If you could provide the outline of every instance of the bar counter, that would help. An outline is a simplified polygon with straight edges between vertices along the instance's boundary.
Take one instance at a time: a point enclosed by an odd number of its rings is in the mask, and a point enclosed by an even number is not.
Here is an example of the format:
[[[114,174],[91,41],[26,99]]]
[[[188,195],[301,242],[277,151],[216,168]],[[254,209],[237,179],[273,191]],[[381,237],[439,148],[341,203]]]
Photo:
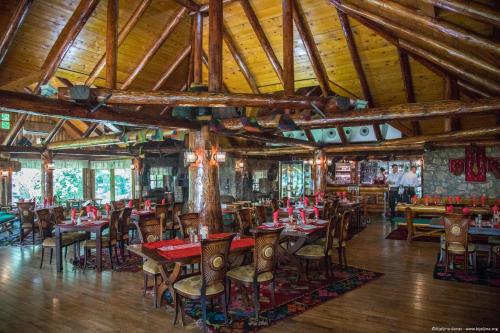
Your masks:
[[[379,213],[384,212],[384,198],[385,194],[388,190],[388,185],[360,184],[344,184],[340,185],[334,184],[327,184],[327,193],[346,192],[350,193],[349,189],[354,187],[359,189],[359,194],[362,198],[362,204],[366,201],[366,205],[367,213]]]

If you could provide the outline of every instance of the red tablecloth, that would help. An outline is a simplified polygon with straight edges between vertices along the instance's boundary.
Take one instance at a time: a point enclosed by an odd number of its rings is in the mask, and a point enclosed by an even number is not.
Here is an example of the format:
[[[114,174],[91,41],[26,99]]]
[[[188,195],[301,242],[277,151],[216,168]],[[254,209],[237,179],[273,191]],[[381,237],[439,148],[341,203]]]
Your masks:
[[[147,243],[143,243],[142,246],[149,249],[156,249],[165,246],[172,246],[184,244],[187,243],[183,240],[177,239],[173,239],[171,240],[165,240]]]
[[[165,258],[169,260],[176,260],[190,257],[199,256],[201,255],[201,246],[198,242],[197,246],[187,248],[183,245],[188,243],[184,242],[176,245],[181,245],[177,250],[174,244],[165,244],[162,246],[168,246],[170,245],[174,247],[173,249],[165,251],[158,250],[158,253]],[[253,238],[243,238],[232,241],[230,250],[234,250],[249,247],[253,247],[255,243]],[[228,234],[215,234],[210,236],[210,238],[217,238],[226,236]],[[163,247],[159,246],[157,247]]]

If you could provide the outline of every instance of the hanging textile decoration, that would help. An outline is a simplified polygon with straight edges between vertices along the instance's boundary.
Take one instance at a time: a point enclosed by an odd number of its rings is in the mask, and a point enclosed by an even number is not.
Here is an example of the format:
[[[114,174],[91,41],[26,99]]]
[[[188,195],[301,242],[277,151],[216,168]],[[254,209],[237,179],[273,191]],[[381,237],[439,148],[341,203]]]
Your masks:
[[[484,147],[476,146],[466,147],[465,154],[465,177],[466,181],[473,182],[486,182],[487,160],[486,155]]]
[[[462,159],[450,159],[449,162],[449,171],[456,176],[463,174],[465,166],[464,160]]]

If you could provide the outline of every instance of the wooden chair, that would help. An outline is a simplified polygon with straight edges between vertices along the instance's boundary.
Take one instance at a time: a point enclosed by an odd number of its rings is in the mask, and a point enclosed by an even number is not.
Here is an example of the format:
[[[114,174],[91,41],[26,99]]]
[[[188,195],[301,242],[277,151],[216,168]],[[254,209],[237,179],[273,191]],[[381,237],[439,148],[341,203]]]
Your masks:
[[[53,218],[54,217],[56,224],[63,223],[66,218],[64,213],[64,209],[62,206],[52,207]]]
[[[227,272],[227,280],[226,288],[228,295],[228,304],[231,299],[231,280],[246,287],[253,286],[253,296],[255,315],[258,321],[259,317],[260,305],[259,297],[260,293],[260,284],[269,282],[273,309],[275,306],[275,285],[274,281],[276,264],[276,250],[280,237],[281,232],[285,228],[278,228],[267,230],[257,230],[254,234],[255,245],[253,251],[253,263],[250,265],[241,266],[234,268]],[[239,290],[245,290],[243,287]]]
[[[126,205],[124,201],[111,201],[112,210],[120,210],[126,207]]]
[[[174,239],[177,235],[177,232],[180,231],[180,224],[178,223],[178,219],[176,218],[180,213],[181,215],[184,205],[184,203],[182,202],[174,202],[172,208],[172,217],[171,215],[172,223],[173,237]]]
[[[141,221],[136,221],[134,222],[138,231],[141,243],[146,243],[158,241],[162,240],[163,230],[162,220],[157,218]],[[160,277],[160,270],[158,265],[155,261],[149,260],[145,260],[143,263],[144,289],[143,296],[145,296],[148,285],[148,279],[150,276],[153,277],[154,283],[153,289],[154,295],[153,303],[155,308],[159,307],[158,306],[157,296],[158,290],[158,277]]]
[[[249,208],[244,208],[236,211],[236,215],[239,226],[239,232],[243,235],[251,235],[250,230],[254,227],[253,218],[253,209]]]
[[[264,205],[257,205],[253,208],[255,208],[255,212],[257,219],[259,225],[262,225],[264,223],[266,223],[266,209]]]
[[[56,239],[52,236],[53,226],[53,222],[52,215],[49,209],[40,209],[35,212],[37,217],[38,228],[43,241],[42,244],[42,251],[41,256],[40,269],[42,268],[44,256],[45,248],[50,248],[50,256],[49,265],[52,261],[53,251],[56,246]],[[65,250],[65,254],[66,256],[68,246],[75,243],[75,239],[71,235],[63,234],[61,237],[61,245]]]
[[[347,266],[347,261],[346,252],[347,242],[349,234],[348,232],[351,219],[353,213],[351,209],[347,209],[340,213],[339,212],[339,217],[338,228],[335,229],[338,230],[338,234],[333,238],[332,243],[332,249],[337,249],[339,258],[339,264],[342,265]]]
[[[334,238],[338,230],[339,226],[338,219],[338,215],[332,215],[329,220],[327,227],[325,239],[321,242],[314,244],[305,245],[298,250],[295,255],[299,258],[300,261],[306,261],[306,266],[305,271],[300,264],[300,271],[305,272],[305,276],[307,280],[307,274],[309,270],[309,261],[314,260],[320,262],[323,260],[325,267],[327,281],[331,276],[331,258],[333,254],[333,244]]]
[[[189,238],[189,234],[190,230],[194,230],[195,233],[198,233],[199,224],[200,224],[199,214],[197,213],[186,213],[184,214],[180,214],[176,216],[176,218],[180,227],[181,237],[183,239]]]
[[[34,214],[35,203],[31,202],[19,202],[17,205],[19,213],[20,219],[20,241],[23,242],[25,235],[24,230],[32,230],[32,236],[33,246],[35,243],[35,212]]]
[[[119,244],[121,255],[123,259],[124,253],[125,244],[129,245],[130,241],[129,240],[129,231],[131,224],[131,218],[132,208],[124,208],[120,211],[120,215],[118,223],[118,232],[117,236]],[[129,258],[131,255],[130,250],[129,252]]]
[[[273,198],[271,201],[271,204],[273,212],[276,212],[274,211],[279,210],[280,206],[279,208],[279,203],[277,199]]]
[[[468,271],[468,263],[471,259],[474,271],[476,270],[476,252],[475,245],[469,242],[468,227],[469,229],[469,220],[462,215],[454,214],[449,214],[444,217],[445,231],[444,251],[445,257],[445,263],[446,267],[445,271],[447,274],[450,264],[450,257],[452,265],[456,255],[464,255],[464,268],[467,275]]]
[[[322,214],[321,213],[321,218],[325,220],[328,220],[330,216],[331,211],[330,210],[330,209],[332,205],[332,201],[328,200],[326,201],[325,201]]]
[[[160,219],[162,223],[164,234],[168,229],[170,232],[171,235],[172,233],[172,224],[167,223],[167,217],[169,209],[169,204],[157,204],[155,207],[155,218]]]
[[[75,250],[77,255],[79,256],[80,254],[80,243],[88,239],[88,236],[86,232],[66,232],[68,233],[63,233],[68,237],[74,238],[75,242]],[[62,206],[57,206],[52,208],[52,215],[54,223],[59,224],[59,223],[63,223],[66,219],[64,212],[64,207]]]
[[[207,303],[207,299],[213,299],[221,296],[226,325],[228,324],[228,318],[225,283],[228,257],[230,247],[234,234],[223,238],[207,239],[201,240],[201,267],[200,274],[185,278],[175,282],[173,286],[174,292],[175,313],[174,324],[176,324],[179,312],[181,312],[181,324],[184,325],[184,309],[182,303],[182,298],[187,298],[193,300],[200,300],[201,306],[204,332],[208,332],[206,323],[207,317],[206,311]]]
[[[118,238],[118,224],[121,212],[122,211],[116,210],[111,213],[109,225],[109,233],[107,237],[102,237],[101,242],[101,248],[108,248],[109,252],[110,260],[112,269],[114,269],[113,256],[113,250],[114,248],[116,262],[119,264],[117,249],[116,245]],[[91,239],[84,242],[84,252],[85,256],[84,263],[84,270],[86,269],[88,258],[92,249],[96,249],[96,239]]]

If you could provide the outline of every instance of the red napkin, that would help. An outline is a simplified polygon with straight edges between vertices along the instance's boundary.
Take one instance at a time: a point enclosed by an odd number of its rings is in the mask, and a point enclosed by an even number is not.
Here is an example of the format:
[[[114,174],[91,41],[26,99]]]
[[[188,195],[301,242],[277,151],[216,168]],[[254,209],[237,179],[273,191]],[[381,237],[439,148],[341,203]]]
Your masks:
[[[427,207],[429,204],[429,199],[430,199],[428,195],[427,194],[424,198],[424,202]]]
[[[433,201],[434,199],[434,204],[437,205],[440,201],[440,197],[438,196],[434,196]]]
[[[498,212],[498,206],[496,205],[495,204],[492,208],[492,213],[495,214]]]
[[[306,219],[305,211],[302,209],[300,211],[300,215],[303,222],[305,223],[307,222]]]
[[[453,213],[454,209],[453,210],[453,206],[450,205],[446,207],[446,213]]]
[[[464,215],[468,216],[470,213],[470,209],[468,207],[464,207],[462,211],[463,215]]]
[[[485,194],[484,193],[481,197],[481,205],[484,206],[485,206],[486,202],[486,198],[487,199]]]
[[[313,207],[315,218],[318,219],[319,219],[319,209],[315,206]]]
[[[279,219],[279,211],[277,210],[273,212],[273,222],[277,223]]]
[[[48,201],[47,196],[46,198],[45,196],[43,202],[45,208],[47,205]]]
[[[456,196],[455,199],[455,201],[458,205],[460,203],[461,199],[461,197],[460,196]]]
[[[162,206],[163,205],[166,203],[166,199],[164,197],[161,202]]]
[[[290,206],[290,198],[287,198],[286,204],[288,209]]]
[[[293,214],[294,207],[293,206],[289,206],[287,209],[289,217],[290,216]]]
[[[472,203],[473,207],[476,207],[477,203],[477,199],[474,195],[472,198]]]
[[[448,204],[452,204],[452,197],[450,196],[448,196],[447,202]]]
[[[128,208],[133,208],[133,202],[131,199],[128,203]]]
[[[304,199],[304,205],[307,207],[309,204],[309,200],[306,196]]]
[[[71,216],[72,220],[76,219],[77,212],[75,208],[72,208],[71,211]]]
[[[319,203],[319,194],[317,191],[315,194],[315,205],[317,206]]]
[[[347,194],[344,190],[344,192],[342,192],[342,196],[344,199],[347,198]]]
[[[87,207],[86,205],[86,212],[87,214],[91,212],[92,208],[89,204]]]
[[[413,204],[417,204],[417,197],[415,196],[414,195],[411,199],[411,200]]]

